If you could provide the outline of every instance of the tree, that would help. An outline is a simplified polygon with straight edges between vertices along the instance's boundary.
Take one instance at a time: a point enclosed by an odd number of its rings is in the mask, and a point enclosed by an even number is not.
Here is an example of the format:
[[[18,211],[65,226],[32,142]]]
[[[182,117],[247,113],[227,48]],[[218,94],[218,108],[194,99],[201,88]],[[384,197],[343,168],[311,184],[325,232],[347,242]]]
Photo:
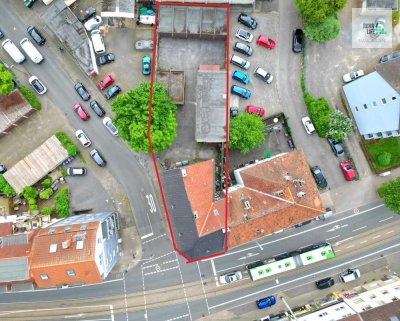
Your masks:
[[[49,187],[39,194],[39,198],[45,200],[49,199],[53,194],[53,189]]]
[[[13,84],[13,78],[11,73],[7,70],[6,70],[2,64],[0,64],[0,95],[7,95],[11,93],[12,92]]]
[[[125,140],[132,149],[137,152],[142,151],[146,153],[151,152],[147,135],[148,129],[149,106],[150,98],[150,82],[144,82],[136,88],[124,94],[120,94],[110,105],[116,116],[113,120],[114,124],[118,128],[120,137]],[[176,107],[169,98],[166,91],[161,83],[153,83],[152,110],[150,128],[150,134],[153,150],[155,152],[159,152],[168,148],[175,141],[177,124],[176,119]]]
[[[43,188],[47,188],[50,187],[51,183],[52,183],[52,179],[50,178],[44,178],[46,179],[42,180],[41,184]]]
[[[343,8],[346,4],[346,0],[295,0],[296,5],[303,17],[305,22],[312,23],[316,23],[321,22],[327,18],[327,17],[332,15]]]
[[[3,176],[4,175],[0,174],[0,193],[4,194],[8,197],[11,197],[16,195],[16,193],[12,187],[11,187]]]
[[[248,153],[253,149],[265,142],[264,126],[263,122],[258,116],[246,113],[241,113],[237,118],[231,119],[230,123],[229,136],[229,149],[237,148],[244,154]]]
[[[377,191],[379,196],[383,199],[386,207],[391,210],[397,213],[398,214],[400,214],[400,192],[399,194],[400,186],[400,177],[397,177],[396,179],[383,184],[379,187]]]
[[[23,197],[28,200],[31,199],[35,199],[37,198],[39,193],[38,193],[37,189],[31,186],[25,186],[22,192]]]
[[[327,18],[320,22],[313,23],[305,21],[304,24],[304,32],[307,38],[311,40],[320,42],[324,42],[335,39],[339,33],[341,28],[339,20],[337,19],[336,15],[332,15],[327,17]]]
[[[340,111],[336,110],[330,114],[330,118],[328,136],[338,141],[343,141],[352,131],[352,122],[350,118]]]
[[[391,153],[387,152],[384,152],[379,155],[377,160],[380,166],[385,167],[389,165],[391,161]]]
[[[54,199],[55,201],[55,209],[59,217],[64,218],[68,217],[69,215],[69,192],[67,187],[61,189],[56,195]]]
[[[51,214],[53,210],[51,206],[46,206],[41,209],[42,214],[47,215],[51,215]]]

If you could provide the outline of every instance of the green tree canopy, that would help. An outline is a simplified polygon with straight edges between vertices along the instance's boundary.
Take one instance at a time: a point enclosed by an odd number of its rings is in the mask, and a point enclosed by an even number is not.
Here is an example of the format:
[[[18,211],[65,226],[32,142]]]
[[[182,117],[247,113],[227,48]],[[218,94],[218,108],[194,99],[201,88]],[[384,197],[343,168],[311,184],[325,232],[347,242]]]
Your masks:
[[[142,151],[146,153],[150,153],[150,148],[147,136],[150,95],[150,82],[144,82],[136,88],[124,94],[120,94],[110,105],[116,116],[113,121],[119,131],[119,136],[124,139],[133,150],[137,152]],[[153,87],[153,91],[152,114],[150,128],[151,141],[154,152],[159,152],[167,149],[175,141],[177,124],[176,119],[176,107],[169,98],[166,91],[161,83],[154,82]]]
[[[312,23],[316,23],[324,21],[327,17],[332,15],[343,8],[346,4],[346,0],[295,0],[296,5],[303,17],[305,22]]]
[[[335,39],[339,33],[341,29],[339,20],[337,19],[336,15],[332,15],[327,17],[327,18],[320,22],[313,23],[305,21],[304,24],[304,32],[307,38],[311,40],[320,42],[324,42]]]
[[[377,191],[380,197],[383,198],[386,207],[391,210],[397,213],[398,214],[400,214],[400,192],[399,194],[400,186],[400,177],[397,177],[396,179],[383,184],[379,187]]]
[[[230,120],[229,139],[229,149],[237,148],[244,154],[248,153],[253,149],[265,142],[264,125],[263,121],[258,116],[246,113],[242,113],[236,118]]]
[[[57,213],[59,218],[65,218],[69,216],[69,191],[67,187],[65,187],[62,189],[56,194],[55,199],[55,209]]]
[[[350,118],[340,111],[336,110],[330,114],[330,118],[328,136],[338,141],[343,141],[352,131],[352,122]]]
[[[11,73],[7,70],[6,70],[2,64],[0,64],[0,95],[7,95],[11,93],[13,86],[13,78]]]

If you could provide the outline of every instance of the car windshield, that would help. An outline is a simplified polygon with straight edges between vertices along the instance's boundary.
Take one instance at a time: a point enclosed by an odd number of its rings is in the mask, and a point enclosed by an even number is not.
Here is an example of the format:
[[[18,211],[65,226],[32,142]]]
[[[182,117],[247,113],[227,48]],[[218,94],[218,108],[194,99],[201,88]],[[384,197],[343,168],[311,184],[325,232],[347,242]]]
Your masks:
[[[39,91],[43,91],[44,88],[43,87],[39,81],[37,80],[36,79],[33,83],[34,87]]]
[[[240,29],[242,30],[239,30],[239,35],[245,38],[249,37],[248,36],[248,33],[244,30]]]

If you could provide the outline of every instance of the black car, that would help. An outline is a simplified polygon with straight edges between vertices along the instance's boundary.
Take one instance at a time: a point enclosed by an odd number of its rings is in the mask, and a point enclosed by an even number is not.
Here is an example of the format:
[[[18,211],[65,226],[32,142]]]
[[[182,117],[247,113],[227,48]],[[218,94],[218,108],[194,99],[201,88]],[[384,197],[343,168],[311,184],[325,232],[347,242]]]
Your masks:
[[[299,53],[302,51],[304,35],[302,30],[300,29],[296,29],[293,31],[292,42],[292,48],[293,52],[298,53]]]
[[[392,53],[391,53],[380,58],[379,62],[382,63],[389,61],[396,58],[400,57],[400,51],[396,51]]]
[[[312,174],[318,187],[322,189],[327,187],[328,185],[326,180],[321,170],[318,166],[313,166],[311,169]]]
[[[251,56],[253,52],[253,49],[249,46],[245,44],[238,42],[237,41],[233,47],[233,50],[248,56]]]
[[[27,29],[28,34],[29,34],[34,41],[39,45],[41,46],[41,45],[45,44],[46,40],[38,30],[33,26],[29,26]]]
[[[241,13],[238,17],[238,22],[241,23],[249,28],[254,29],[257,27],[257,22],[251,17],[243,13]]]
[[[6,166],[4,165],[0,165],[0,174],[4,174],[7,170]]]
[[[102,117],[106,114],[104,110],[99,103],[95,100],[94,100],[90,102],[90,106],[93,110],[99,117]]]
[[[89,7],[84,10],[81,10],[79,16],[78,15],[78,20],[82,23],[89,19],[95,15],[96,11],[93,7]]]
[[[74,87],[76,91],[79,95],[84,101],[88,101],[90,98],[91,97],[89,93],[82,83],[78,82]]]
[[[331,148],[335,155],[335,156],[339,157],[344,155],[344,151],[342,145],[340,143],[329,137],[328,136],[327,140]]]
[[[106,53],[96,58],[96,61],[98,65],[104,65],[113,62],[115,59],[115,57],[113,53]]]
[[[330,277],[323,279],[316,281],[316,287],[319,289],[325,289],[330,287],[334,285],[335,284],[334,280]]]
[[[105,94],[105,98],[108,100],[109,100],[114,97],[120,92],[121,92],[121,88],[117,85],[113,85],[110,89],[109,88]]]

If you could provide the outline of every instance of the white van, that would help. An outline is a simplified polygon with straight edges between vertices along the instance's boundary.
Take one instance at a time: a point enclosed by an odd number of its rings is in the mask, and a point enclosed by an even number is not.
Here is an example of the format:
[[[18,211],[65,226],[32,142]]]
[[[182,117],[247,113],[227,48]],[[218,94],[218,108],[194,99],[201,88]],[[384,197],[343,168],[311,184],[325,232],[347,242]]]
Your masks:
[[[32,61],[37,64],[41,63],[44,59],[40,52],[39,52],[29,39],[25,38],[20,41],[20,43],[21,47]]]
[[[102,36],[100,30],[96,29],[91,32],[91,37],[94,49],[94,50],[96,53],[97,54],[101,54],[105,53],[105,47]]]
[[[360,269],[349,269],[345,271],[340,273],[339,275],[339,279],[343,282],[345,283],[350,282],[359,278],[360,278],[361,274],[359,270]]]
[[[5,39],[7,40],[3,41],[2,46],[4,49],[11,57],[16,63],[20,64],[25,61],[26,58],[25,57],[22,53],[10,39]]]
[[[230,61],[233,64],[237,66],[246,70],[249,69],[250,65],[250,62],[236,55],[232,55]]]

